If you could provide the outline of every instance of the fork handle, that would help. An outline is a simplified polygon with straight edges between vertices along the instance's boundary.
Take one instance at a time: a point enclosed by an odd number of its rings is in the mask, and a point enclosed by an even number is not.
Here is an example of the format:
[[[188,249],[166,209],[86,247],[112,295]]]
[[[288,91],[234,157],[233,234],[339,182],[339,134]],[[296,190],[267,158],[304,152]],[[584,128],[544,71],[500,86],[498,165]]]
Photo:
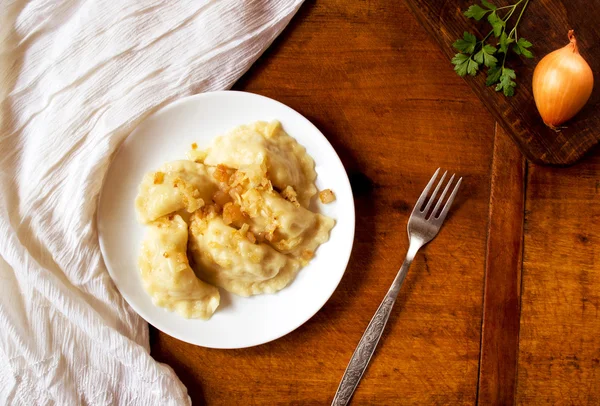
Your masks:
[[[411,246],[404,262],[387,293],[370,322],[358,344],[353,354],[341,381],[335,396],[332,402],[332,406],[342,406],[347,405],[351,398],[366,369],[384,330],[401,287],[410,266],[419,247],[415,249]]]

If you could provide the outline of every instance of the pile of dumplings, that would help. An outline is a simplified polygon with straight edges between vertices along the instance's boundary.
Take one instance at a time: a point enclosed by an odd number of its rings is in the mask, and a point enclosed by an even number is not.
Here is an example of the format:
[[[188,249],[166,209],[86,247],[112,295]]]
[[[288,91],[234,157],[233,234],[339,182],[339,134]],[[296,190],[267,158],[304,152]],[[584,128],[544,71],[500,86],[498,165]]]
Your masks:
[[[209,319],[217,309],[220,301],[219,287],[237,295],[246,296],[277,292],[292,282],[301,268],[310,262],[319,246],[327,241],[335,223],[333,219],[309,210],[309,205],[316,192],[314,162],[303,147],[283,130],[278,121],[240,125],[225,135],[216,138],[206,150],[201,150],[193,143],[187,159],[166,163],[156,171],[147,173],[141,182],[135,204],[138,220],[148,228],[139,255],[139,267],[144,287],[156,305],[176,312],[186,318]]]

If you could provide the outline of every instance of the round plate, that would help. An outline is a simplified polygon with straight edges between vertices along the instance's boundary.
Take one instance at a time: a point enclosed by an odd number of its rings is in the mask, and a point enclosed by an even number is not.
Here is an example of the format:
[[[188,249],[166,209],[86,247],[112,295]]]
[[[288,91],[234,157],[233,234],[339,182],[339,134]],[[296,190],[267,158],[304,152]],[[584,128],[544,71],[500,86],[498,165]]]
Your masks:
[[[99,241],[106,265],[118,289],[135,311],[156,328],[178,339],[201,346],[215,348],[243,348],[268,342],[291,332],[312,317],[327,301],[338,285],[345,271],[352,248],[355,225],[354,201],[349,181],[339,157],[321,132],[304,117],[290,108],[269,98],[245,92],[224,91],[196,95],[176,101],[149,117],[130,134],[118,151],[107,173],[100,198],[98,213]],[[222,303],[209,321],[182,318],[177,314],[155,306],[143,288],[137,265],[140,244],[146,228],[136,221],[134,202],[143,175],[169,161],[182,159],[195,141],[200,148],[207,146],[213,138],[239,125],[259,120],[269,120],[277,119],[282,123],[284,130],[304,146],[315,161],[318,189],[331,188],[338,199],[329,205],[316,204],[316,210],[337,220],[328,242],[319,247],[314,258],[288,287],[277,293],[243,298],[220,289]]]

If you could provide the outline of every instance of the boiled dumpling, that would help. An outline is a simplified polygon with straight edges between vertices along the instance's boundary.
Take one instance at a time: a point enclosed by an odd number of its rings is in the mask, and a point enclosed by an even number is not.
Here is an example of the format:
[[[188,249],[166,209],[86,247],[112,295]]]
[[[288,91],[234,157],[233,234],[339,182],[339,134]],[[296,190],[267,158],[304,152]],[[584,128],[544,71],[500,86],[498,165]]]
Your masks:
[[[220,303],[220,296],[217,288],[198,279],[190,267],[186,253],[188,240],[188,227],[184,220],[178,215],[164,216],[150,223],[143,243],[139,263],[144,288],[152,298],[155,305],[174,311],[186,318],[199,318],[206,319],[210,318]]]
[[[186,160],[165,163],[158,171],[149,173],[145,175],[139,189],[135,204],[139,222],[147,223],[165,215],[181,210],[185,210],[190,213],[203,206],[205,202],[209,202],[217,187],[212,176],[208,172],[206,167],[202,164]]]
[[[221,164],[231,168],[244,170],[251,179],[257,179],[268,178],[274,187],[281,191],[290,186],[297,195],[298,202],[307,209],[311,198],[315,195],[317,190],[314,184],[316,177],[313,160],[306,152],[305,148],[285,132],[278,121],[266,122],[259,121],[252,124],[239,126],[224,136],[217,137],[207,151],[207,155],[204,159],[205,164],[214,166]]]
[[[252,242],[248,239],[246,227],[239,230],[225,224],[222,218],[213,214],[206,214],[201,210],[192,215],[190,227],[190,248],[196,272],[204,279],[213,284],[222,287],[230,292],[243,296],[247,296],[264,293],[274,293],[284,288],[294,279],[300,267],[299,262],[282,254],[265,244]]]
[[[269,243],[280,252],[289,254],[307,261],[311,259],[317,247],[329,239],[329,232],[334,225],[334,220],[320,214],[311,212],[303,207],[295,205],[282,197],[276,192],[272,190],[263,190],[252,189],[241,194],[241,209],[247,217],[238,222],[237,227],[242,225],[238,223],[245,222],[249,224],[249,228],[255,235],[264,236]]]
[[[225,135],[215,139],[209,148],[201,150],[193,143],[187,160],[170,162],[144,176],[134,203],[139,221],[147,225],[148,231],[143,243],[139,261],[143,285],[155,304],[176,312],[187,318],[210,318],[220,303],[218,287],[242,296],[278,292],[292,282],[301,268],[309,263],[318,247],[327,241],[335,221],[330,218],[307,210],[317,191],[315,165],[305,148],[285,132],[278,121],[258,122],[237,127]]]

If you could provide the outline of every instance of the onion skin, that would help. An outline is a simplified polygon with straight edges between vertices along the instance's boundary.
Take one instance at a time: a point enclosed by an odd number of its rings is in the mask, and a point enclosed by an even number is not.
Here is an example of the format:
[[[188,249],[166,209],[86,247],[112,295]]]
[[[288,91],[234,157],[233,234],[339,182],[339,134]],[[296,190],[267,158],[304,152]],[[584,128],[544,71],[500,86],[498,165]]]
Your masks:
[[[535,102],[538,110],[545,124],[554,129],[574,116],[584,107],[592,93],[594,79],[592,71],[589,65],[579,53],[576,40],[572,30],[567,34],[571,43],[546,55],[537,65],[534,71],[532,85]]]

